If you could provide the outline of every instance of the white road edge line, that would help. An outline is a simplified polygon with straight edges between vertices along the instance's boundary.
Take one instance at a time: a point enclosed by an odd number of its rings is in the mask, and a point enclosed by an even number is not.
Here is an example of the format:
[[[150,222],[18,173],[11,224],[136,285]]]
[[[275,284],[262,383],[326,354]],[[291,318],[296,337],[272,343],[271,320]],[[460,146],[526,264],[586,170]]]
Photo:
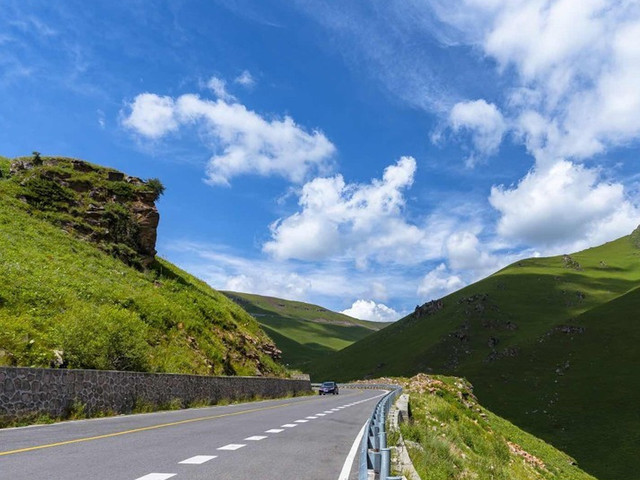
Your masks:
[[[204,463],[210,460],[217,458],[217,456],[205,455],[196,455],[198,456],[191,457],[187,459],[180,462],[178,463],[181,464],[188,464],[199,465]]]
[[[141,477],[140,477],[135,480],[166,480],[177,475],[176,473],[151,473]]]
[[[345,460],[345,462],[338,478],[338,480],[348,480],[353,463],[359,447],[366,428],[368,422],[365,422],[355,439],[353,444]]]

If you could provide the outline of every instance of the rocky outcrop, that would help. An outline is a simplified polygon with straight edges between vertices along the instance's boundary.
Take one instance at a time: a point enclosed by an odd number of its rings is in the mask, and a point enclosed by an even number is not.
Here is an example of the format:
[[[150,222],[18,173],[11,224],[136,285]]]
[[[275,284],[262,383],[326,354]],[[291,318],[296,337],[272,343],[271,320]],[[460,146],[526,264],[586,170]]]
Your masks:
[[[443,309],[444,305],[441,299],[437,300],[433,300],[426,303],[420,306],[416,306],[414,313],[415,318],[420,318],[426,316],[432,315]]]
[[[155,248],[157,237],[157,229],[159,222],[159,213],[153,201],[147,202],[138,201],[132,205],[132,211],[134,220],[138,227],[138,236],[137,241],[139,253],[143,256],[143,263],[147,264],[153,261],[157,252]]]
[[[139,178],[130,176],[118,171],[91,164],[82,160],[59,157],[38,157],[18,158],[11,163],[11,176],[22,186],[22,193],[18,196],[37,210],[62,213],[58,218],[49,214],[47,218],[89,241],[96,243],[104,250],[132,265],[146,267],[154,261],[159,214],[154,202],[161,193],[152,185]]]

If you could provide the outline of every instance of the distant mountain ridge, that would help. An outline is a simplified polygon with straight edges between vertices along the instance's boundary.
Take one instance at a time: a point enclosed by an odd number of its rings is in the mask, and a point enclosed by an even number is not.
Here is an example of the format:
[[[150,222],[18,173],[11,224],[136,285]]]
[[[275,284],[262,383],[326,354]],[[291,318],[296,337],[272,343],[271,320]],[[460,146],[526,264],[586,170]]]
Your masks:
[[[547,258],[533,258],[517,262],[486,278],[443,298],[417,307],[414,313],[340,351],[320,359],[309,368],[313,379],[323,378],[330,372],[337,372],[338,381],[384,375],[408,376],[422,371],[463,376],[473,383],[478,396],[489,408],[575,457],[584,469],[603,479],[635,479],[640,468],[637,446],[640,442],[640,301],[640,231],[639,227],[632,234],[600,246],[576,253]]]
[[[306,371],[310,363],[327,354],[345,347],[390,324],[356,319],[341,313],[331,311],[321,306],[273,297],[236,292],[222,291],[225,295],[237,303],[248,312],[253,315],[282,351],[283,361],[293,367]]]

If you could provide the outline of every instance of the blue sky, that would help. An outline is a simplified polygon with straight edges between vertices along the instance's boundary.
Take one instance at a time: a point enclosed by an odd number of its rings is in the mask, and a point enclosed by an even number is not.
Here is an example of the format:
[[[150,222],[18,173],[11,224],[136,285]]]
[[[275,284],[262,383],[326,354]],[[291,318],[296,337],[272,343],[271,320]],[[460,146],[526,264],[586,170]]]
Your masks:
[[[366,319],[395,320],[423,302],[447,294],[522,257],[572,252],[628,234],[640,223],[637,162],[640,149],[640,6],[633,1],[573,0],[515,0],[310,2],[306,1],[64,1],[4,1],[0,17],[0,154],[11,157],[38,152],[82,158],[145,178],[159,177],[168,189],[160,202],[159,254],[217,287],[313,302]]]

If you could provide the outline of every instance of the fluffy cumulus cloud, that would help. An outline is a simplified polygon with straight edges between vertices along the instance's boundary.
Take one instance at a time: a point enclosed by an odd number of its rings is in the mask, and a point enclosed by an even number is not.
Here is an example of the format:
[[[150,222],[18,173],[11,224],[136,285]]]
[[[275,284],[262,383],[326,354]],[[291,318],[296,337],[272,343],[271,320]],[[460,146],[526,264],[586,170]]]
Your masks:
[[[137,96],[129,106],[130,112],[123,120],[123,125],[139,133],[139,134],[152,139],[156,139],[178,129],[179,124],[175,111],[175,103],[172,97],[160,96],[149,93],[144,93]]]
[[[547,168],[540,167],[533,170],[515,186],[511,188],[500,186],[491,188],[490,204],[502,214],[498,224],[498,234],[519,242],[547,247],[577,248],[595,244],[629,233],[637,224],[640,218],[640,211],[625,197],[623,185],[602,181],[596,170],[577,165],[568,161],[560,161]]]
[[[513,85],[513,93],[508,100],[511,115],[519,123],[522,133],[538,160],[562,157],[585,158],[604,151],[610,146],[636,138],[640,133],[640,89],[636,86],[640,73],[640,6],[637,2],[596,0],[561,0],[550,2],[535,0],[495,0],[490,2],[467,0],[461,4],[440,3],[436,10],[442,21],[460,30],[459,39],[480,46],[487,55],[495,59],[503,72],[515,71],[517,78]]]
[[[584,166],[577,162],[637,139],[640,134],[640,40],[640,5],[636,2],[593,0],[561,0],[550,2],[535,0],[496,0],[489,2],[466,0],[462,6],[440,3],[438,10],[441,20],[459,29],[461,38],[482,48],[485,54],[496,60],[505,77],[513,83],[504,103],[509,122],[536,161],[531,170],[515,187],[492,187],[489,202],[501,214],[496,230],[503,238],[534,246],[548,252],[590,246],[628,233],[640,219],[638,207],[629,197],[621,183],[603,181],[598,168]],[[453,114],[458,105],[452,110],[451,123],[457,129]],[[472,137],[475,147],[479,148],[478,137]]]
[[[474,272],[491,273],[499,264],[499,260],[489,252],[488,247],[483,245],[475,234],[469,231],[463,231],[459,232],[455,232],[448,237],[445,246],[445,252],[449,262],[450,267],[456,270],[465,270]]]
[[[187,94],[174,98],[148,93],[139,94],[128,106],[128,112],[123,119],[124,126],[147,138],[158,139],[184,126],[197,124],[203,126],[213,139],[215,154],[210,158],[207,169],[207,182],[216,185],[228,185],[232,177],[248,174],[267,176],[280,176],[298,184],[314,173],[325,174],[331,170],[335,146],[319,131],[315,130],[310,132],[301,127],[289,116],[279,119],[267,119],[234,100],[226,91],[224,82],[214,77],[208,85],[219,96],[217,100],[204,99],[194,94]]]
[[[501,113],[495,105],[487,103],[484,99],[456,103],[451,110],[449,117],[449,122],[453,130],[456,132],[463,130],[469,132],[475,149],[480,155],[491,155],[496,153],[501,142],[506,128],[505,121]],[[472,155],[467,162],[471,166],[474,162],[474,158]]]
[[[417,292],[418,296],[426,301],[434,299],[440,298],[465,286],[466,282],[459,276],[450,272],[446,265],[442,263],[425,275],[419,285]]]
[[[343,314],[359,319],[380,322],[391,322],[399,319],[400,315],[399,313],[383,304],[368,300],[359,299],[355,301],[350,308],[342,311]]]
[[[350,5],[316,7],[300,1],[301,8],[343,40],[348,58],[356,68],[362,65],[386,90],[399,99],[438,115],[460,137],[468,139],[473,150],[467,161],[468,165],[496,152],[505,134],[524,145],[533,158],[530,173],[514,186],[494,188],[489,200],[500,216],[496,227],[486,225],[485,232],[497,231],[503,243],[518,241],[543,250],[550,245],[588,245],[590,241],[609,240],[626,231],[630,219],[637,215],[637,205],[620,182],[603,183],[598,168],[580,163],[596,156],[606,169],[607,151],[639,141],[640,126],[640,2],[624,0],[463,0],[457,3],[446,0],[406,0],[385,2],[373,8]],[[572,204],[559,205],[539,200],[529,206],[521,202],[508,206],[506,200],[530,200],[548,190],[543,181],[552,171],[564,176],[551,183],[558,189],[550,198],[577,201],[577,210],[566,225],[541,225],[541,219],[561,220]],[[440,56],[436,48],[415,49],[414,44],[434,44],[457,47],[468,46],[480,54],[482,65],[456,55],[463,65],[447,64],[447,55]],[[477,97],[460,101],[461,92],[469,91],[468,72],[481,68],[479,83],[495,81],[502,95],[493,90],[491,102]],[[604,209],[597,202],[606,192],[613,203]],[[536,219],[529,222],[525,218],[529,208]],[[432,68],[433,58],[434,54],[442,70]],[[497,65],[493,73],[487,72],[486,65]],[[577,218],[584,222],[576,227]],[[468,74],[455,76],[461,70]],[[388,25],[401,26],[391,30]]]
[[[347,184],[341,175],[324,178],[316,178],[302,187],[299,199],[300,210],[288,217],[274,222],[271,227],[272,239],[264,245],[264,251],[278,259],[320,260],[334,256],[347,256],[355,259],[359,267],[363,267],[372,259],[382,262],[413,264],[438,255],[440,251],[439,236],[429,235],[426,228],[408,222],[403,211],[405,203],[404,191],[412,185],[416,168],[416,161],[411,157],[402,157],[397,163],[386,168],[381,179],[374,179],[370,184]]]

